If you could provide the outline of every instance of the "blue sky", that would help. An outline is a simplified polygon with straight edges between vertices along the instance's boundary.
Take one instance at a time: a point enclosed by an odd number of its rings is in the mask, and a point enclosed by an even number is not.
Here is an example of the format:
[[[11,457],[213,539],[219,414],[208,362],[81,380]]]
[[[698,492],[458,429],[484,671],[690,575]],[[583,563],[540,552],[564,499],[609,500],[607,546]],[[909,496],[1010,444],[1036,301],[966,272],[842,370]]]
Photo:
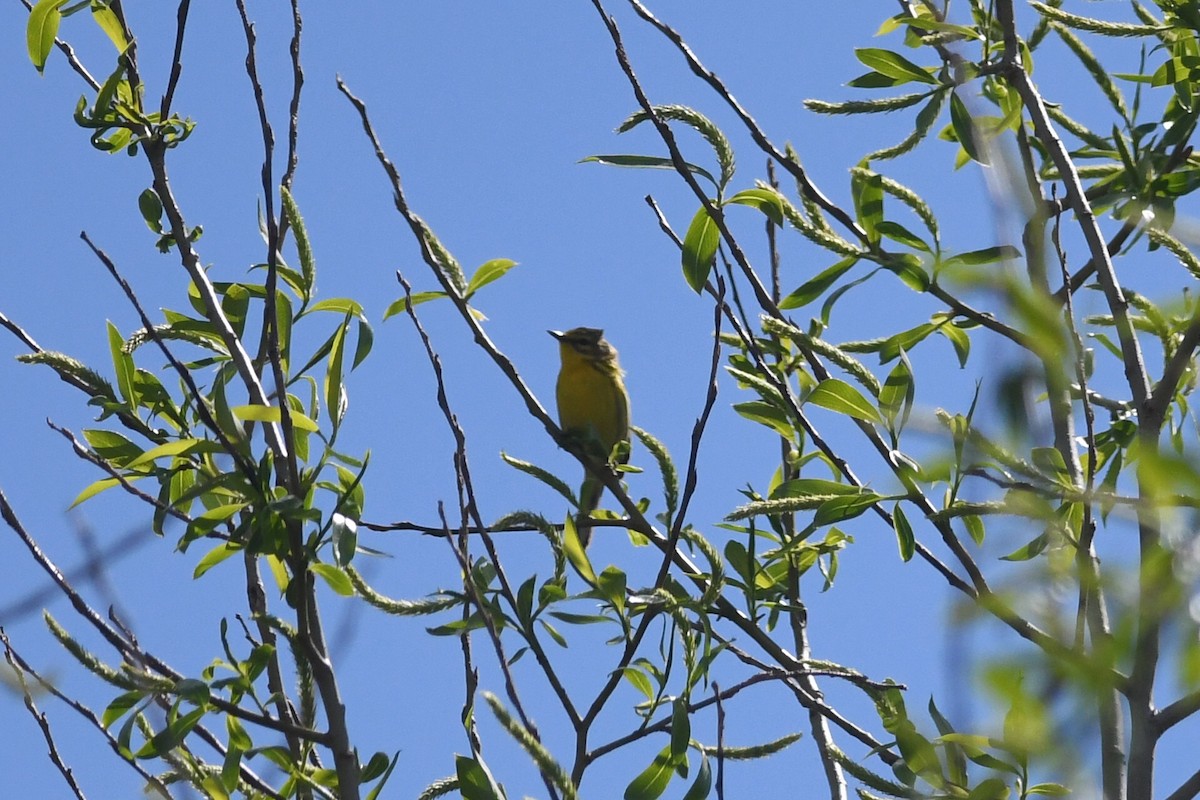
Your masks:
[[[491,258],[513,258],[521,265],[480,295],[488,332],[550,407],[557,354],[546,328],[604,327],[627,369],[635,423],[655,433],[682,461],[707,380],[712,308],[683,285],[676,253],[641,198],[652,193],[678,232],[686,229],[696,202],[672,175],[577,163],[591,153],[662,152],[649,130],[618,136],[612,131],[636,106],[596,12],[586,3],[346,3],[305,7],[300,160],[294,191],[316,251],[320,295],[358,298],[376,327],[376,350],[349,380],[350,411],[339,444],[348,453],[372,452],[365,519],[434,522],[437,501],[453,502],[452,442],[434,402],[431,372],[407,319],[379,320],[400,293],[393,274],[399,269],[418,290],[435,288],[349,104],[335,90],[335,74],[368,104],[382,142],[401,173],[409,200],[469,271]],[[150,308],[184,308],[183,275],[174,257],[157,253],[135,201],[150,179],[144,161],[94,152],[70,113],[85,87],[57,52],[40,78],[24,55],[24,9],[12,2],[0,7],[0,97],[11,121],[0,129],[0,168],[8,188],[0,198],[0,309],[41,343],[109,372],[105,322],[131,333],[137,317],[78,237],[83,229],[110,254]],[[813,4],[673,2],[654,6],[722,77],[776,143],[793,142],[816,182],[838,202],[848,203],[848,170],[867,151],[902,139],[912,122],[908,111],[854,125],[804,111],[803,98],[845,99],[845,82],[863,71],[853,47],[901,45],[872,38],[889,5],[862,0]],[[984,722],[962,669],[977,652],[1013,644],[1004,631],[949,629],[951,593],[924,564],[900,564],[891,532],[866,516],[846,526],[855,537],[832,592],[808,585],[815,655],[911,686],[910,709],[922,709],[931,693],[964,726]],[[239,279],[264,256],[256,219],[262,146],[243,64],[245,40],[233,5],[193,9],[175,108],[198,122],[194,135],[170,156],[172,183],[190,223],[205,226],[199,249],[214,278]],[[466,748],[457,719],[462,690],[456,640],[425,636],[426,620],[387,620],[363,604],[331,596],[324,599],[351,712],[350,728],[365,752],[402,750],[387,796],[406,797],[453,770],[452,753]],[[5,333],[0,353],[0,486],[47,551],[64,567],[82,562],[81,531],[89,529],[101,548],[144,525],[140,508],[113,492],[68,512],[73,497],[97,476],[44,421],[77,431],[95,424],[79,395],[44,370],[15,363],[20,344]],[[577,468],[540,429],[446,304],[430,304],[421,314],[446,365],[449,397],[462,418],[485,519],[522,507],[562,516],[557,496],[499,461],[500,450],[574,478]],[[219,650],[218,619],[245,611],[232,561],[195,582],[190,575],[201,548],[182,556],[149,534],[85,593],[101,608],[116,602],[145,645],[182,671],[196,675]],[[767,487],[778,445],[728,409],[746,397],[725,377],[700,464],[701,483],[691,519],[707,531],[741,501],[740,486]],[[888,173],[922,191],[940,214],[948,246],[967,250],[995,243],[984,179],[973,165],[952,173],[952,145],[935,141]],[[763,176],[762,160],[724,108],[658,35],[614,3],[635,68],[655,102],[689,104],[712,116],[735,140],[741,189]],[[728,741],[747,744],[802,729],[806,739],[764,765],[732,769],[729,797],[747,796],[753,779],[794,787],[818,779],[806,719],[765,691],[730,704]],[[456,584],[458,572],[444,543],[407,534],[363,534],[363,543],[396,556],[359,565],[382,593],[409,598]],[[45,700],[69,763],[93,796],[131,796],[138,779],[63,707]],[[896,284],[878,285],[834,315],[833,339],[865,339],[921,321],[933,308]],[[0,723],[10,735],[0,754],[0,773],[20,775],[30,797],[62,793],[34,726],[14,696],[0,692]],[[259,58],[277,140],[286,138],[288,16],[270,4],[255,3]],[[106,693],[56,646],[35,613],[0,621],[27,659],[97,706]],[[174,11],[132,9],[150,99],[162,92],[174,28]],[[966,405],[955,387],[972,385],[944,341],[930,346],[920,406]],[[0,536],[0,610],[47,583],[8,532]],[[603,762],[583,785],[584,796],[611,796],[645,765],[655,748]],[[484,728],[512,797],[544,794],[500,731]],[[111,69],[111,47],[85,18],[72,18],[63,29],[96,76]],[[593,659],[611,657],[598,632],[583,630],[562,663],[578,659],[581,689],[603,679]],[[785,239],[785,292],[832,262]],[[647,556],[617,535],[596,543],[592,558],[640,573]],[[531,662],[517,669],[551,743],[563,723],[546,703]],[[501,544],[514,572],[546,568],[540,548],[509,534]],[[829,686],[831,697],[868,726],[874,714],[856,695]],[[630,479],[634,494],[655,497],[655,475],[643,451],[645,474]],[[1007,352],[980,339],[971,371]],[[97,648],[60,599],[49,610]],[[628,694],[614,709],[612,731],[629,722]],[[684,136],[690,155],[709,164],[700,141]],[[712,741],[711,719],[694,724],[696,737]],[[306,336],[317,342],[330,322],[316,320]],[[485,689],[500,690],[494,669],[483,672]],[[1187,767],[1167,762],[1164,777]]]

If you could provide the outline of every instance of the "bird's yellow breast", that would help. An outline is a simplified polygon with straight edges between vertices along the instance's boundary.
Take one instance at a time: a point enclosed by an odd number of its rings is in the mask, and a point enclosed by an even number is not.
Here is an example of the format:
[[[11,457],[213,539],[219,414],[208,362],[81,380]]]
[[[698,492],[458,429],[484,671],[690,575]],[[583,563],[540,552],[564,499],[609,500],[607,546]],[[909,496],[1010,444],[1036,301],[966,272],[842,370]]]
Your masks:
[[[614,365],[601,365],[583,356],[567,345],[560,345],[562,364],[556,389],[560,425],[564,431],[588,439],[595,438],[604,449],[605,457],[617,442],[627,438],[629,421],[628,398],[620,377],[619,368]]]

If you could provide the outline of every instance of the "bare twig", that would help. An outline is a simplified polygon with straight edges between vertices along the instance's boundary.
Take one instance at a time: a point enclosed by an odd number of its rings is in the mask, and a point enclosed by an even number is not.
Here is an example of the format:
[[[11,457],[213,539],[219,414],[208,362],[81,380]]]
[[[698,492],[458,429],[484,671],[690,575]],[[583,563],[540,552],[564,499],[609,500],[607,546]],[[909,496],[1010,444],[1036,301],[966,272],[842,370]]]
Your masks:
[[[164,121],[169,118],[175,92],[182,73],[182,55],[184,39],[190,7],[190,0],[180,0],[177,10],[177,28],[170,75],[167,87],[161,102],[159,119]]]
[[[26,709],[38,725],[48,748],[48,756],[65,781],[75,797],[79,800],[86,800],[86,797],[75,778],[73,771],[65,762],[59,752],[46,714],[38,709],[26,681],[26,673],[18,664],[10,642],[4,630],[0,627],[0,642],[4,644],[6,660],[11,667],[19,685]]]

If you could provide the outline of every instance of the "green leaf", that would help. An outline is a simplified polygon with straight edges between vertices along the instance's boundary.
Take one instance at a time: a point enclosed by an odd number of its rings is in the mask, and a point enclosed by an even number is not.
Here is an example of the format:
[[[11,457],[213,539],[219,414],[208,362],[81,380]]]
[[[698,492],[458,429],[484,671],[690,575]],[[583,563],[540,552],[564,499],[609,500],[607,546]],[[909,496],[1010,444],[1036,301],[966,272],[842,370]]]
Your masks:
[[[254,746],[251,738],[239,720],[230,713],[226,718],[227,733],[230,746],[236,747],[246,752]]]
[[[122,483],[117,478],[104,478],[96,481],[89,485],[77,495],[68,508],[73,508],[104,491]],[[141,475],[124,475],[126,481],[131,481],[149,476]]]
[[[857,494],[861,491],[858,487],[848,484],[827,480],[811,478],[799,478],[786,481],[773,489],[770,494],[770,499],[812,497],[816,497],[832,495],[850,495]]]
[[[501,258],[487,261],[479,267],[469,280],[465,295],[469,297],[480,288],[497,280],[514,267],[517,266],[517,262],[510,259]]]
[[[870,491],[863,491],[859,493],[835,498],[823,502],[818,508],[813,520],[813,525],[819,527],[858,517],[883,497]]]
[[[882,176],[865,170],[855,170],[852,174],[851,187],[856,216],[872,244],[878,243],[880,236],[876,226],[883,221],[883,199]]]
[[[808,395],[807,402],[868,422],[878,423],[882,421],[875,407],[854,387],[838,379],[831,378],[823,381]]]
[[[733,405],[734,410],[746,419],[762,424],[772,429],[782,437],[790,441],[795,437],[795,429],[787,414],[772,404],[762,401],[749,401]]]
[[[338,566],[345,567],[350,564],[357,550],[357,523],[341,514],[336,513],[333,515],[331,528],[333,548]]]
[[[141,447],[121,434],[113,431],[98,429],[83,429],[83,436],[95,453],[111,463],[121,466],[141,455],[143,451]]]
[[[1026,544],[1014,551],[1006,555],[1001,557],[1001,560],[1016,562],[1031,560],[1044,551],[1048,543],[1048,537],[1046,533],[1042,533]]]
[[[624,800],[655,800],[661,796],[670,782],[673,771],[670,749],[668,746],[657,754],[651,764],[628,785],[624,793]]]
[[[344,571],[335,565],[322,563],[313,563],[309,565],[311,571],[323,578],[333,591],[342,596],[353,596],[355,592],[353,585]]]
[[[505,795],[495,781],[490,772],[482,762],[465,756],[456,755],[455,760],[458,788],[463,800],[506,800]]]
[[[937,328],[937,332],[950,341],[954,348],[961,367],[965,368],[970,352],[971,345],[969,336],[964,330],[953,323],[948,323]]]
[[[903,428],[907,421],[915,396],[915,387],[911,367],[901,351],[901,357],[887,377],[879,395],[879,407],[890,428]],[[899,417],[899,426],[895,424]]]
[[[893,508],[893,525],[897,538],[901,559],[905,562],[910,561],[915,551],[915,537],[911,526],[899,503]]]
[[[43,72],[61,22],[62,16],[59,10],[66,0],[39,0],[31,10],[27,22],[26,39],[28,55],[39,73]]]
[[[902,83],[916,81],[936,85],[940,82],[925,69],[913,63],[895,52],[876,48],[857,48],[854,53],[860,62],[879,73]]]
[[[639,155],[627,155],[614,154],[610,155],[594,155],[581,159],[580,163],[594,162],[607,165],[630,168],[645,168],[675,170],[675,164],[671,159],[667,158]],[[709,171],[699,166],[685,162],[686,169],[694,174],[702,176],[712,183],[714,187],[718,187],[718,182]]]
[[[974,266],[1006,260],[1021,258],[1021,252],[1016,248],[1010,245],[1000,245],[959,254],[951,257],[940,262],[939,267],[944,268],[967,266]]]
[[[500,455],[505,462],[516,469],[535,478],[550,487],[574,506],[579,506],[571,488],[563,481],[546,470],[531,463],[511,456],[502,451]]]
[[[125,715],[128,711],[139,703],[145,696],[145,691],[139,689],[126,692],[118,696],[108,704],[102,715],[101,723],[106,730],[118,719]]]
[[[691,737],[691,730],[686,697],[680,696],[675,699],[672,705],[672,717],[669,749],[674,763],[682,763],[685,758]]]
[[[709,797],[712,787],[712,774],[707,757],[702,755],[699,769],[695,780],[681,800],[704,800]]]
[[[390,304],[385,311],[382,318],[384,321],[397,314],[408,311],[410,304],[410,297],[405,297],[397,300]],[[419,292],[411,294],[411,306],[414,307],[423,303],[433,300],[447,297],[446,293],[441,291],[430,291],[426,292]]]
[[[709,215],[706,207],[701,207],[694,217],[685,235],[682,250],[682,265],[685,279],[690,287],[698,294],[702,291],[714,261],[720,240],[720,234],[716,224]]]
[[[588,558],[584,547],[579,537],[573,514],[568,515],[564,524],[563,535],[563,549],[568,559],[587,583],[593,586],[597,585],[597,577]]]
[[[343,381],[344,343],[346,332],[351,318],[349,312],[339,327],[333,337],[324,380],[324,397],[327,412],[334,426],[335,430],[340,423],[345,407],[345,393]]]
[[[977,131],[970,114],[957,92],[953,92],[951,96],[951,125],[957,140],[964,150],[969,158],[982,164],[988,164],[987,159],[982,156],[977,144]]]
[[[177,717],[168,724],[167,728],[152,737],[134,756],[140,759],[161,756],[178,746],[183,740],[200,721],[206,713],[206,709],[202,707],[196,709],[181,717]]]
[[[1040,783],[1029,787],[1026,791],[1026,794],[1035,794],[1053,796],[1067,796],[1072,792],[1069,788],[1057,783]]]
[[[963,517],[963,523],[972,539],[976,545],[982,545],[985,538],[985,527],[982,518],[976,515],[971,515]]]
[[[783,311],[801,307],[813,301],[832,285],[843,275],[859,261],[856,257],[849,257],[838,262],[803,284],[787,296],[782,299],[779,306]]]
[[[222,542],[202,557],[195,567],[193,574],[193,579],[198,579],[213,567],[244,549],[241,545],[230,542]]]
[[[366,800],[377,800],[377,799],[390,778],[398,762],[399,754],[398,750],[392,757],[381,777],[379,784],[374,787],[366,797]],[[375,763],[375,758],[373,757],[364,772],[364,776],[371,773],[371,765]],[[364,783],[370,779],[364,777]]]
[[[132,357],[124,349],[124,340],[116,326],[110,321],[107,326],[110,349],[116,375],[118,388],[120,395],[129,406],[137,408],[137,397],[136,386],[134,378],[136,370]]]
[[[118,53],[124,53],[128,46],[124,30],[115,12],[106,4],[92,3],[91,9],[94,20],[114,45]]]
[[[163,230],[161,222],[163,207],[160,199],[154,190],[148,188],[141,193],[138,198],[138,206],[144,220],[151,231],[161,234]]]
[[[899,223],[887,220],[881,220],[874,226],[879,234],[906,246],[925,252],[932,252],[930,246],[922,239]]]
[[[235,417],[244,421],[250,421],[268,423],[282,423],[282,409],[277,406],[266,406],[254,404],[233,406],[230,410]],[[303,431],[315,432],[319,430],[317,423],[309,417],[298,411],[291,410],[289,416],[294,427]]]
[[[782,201],[777,193],[767,189],[759,188],[752,188],[739,192],[727,200],[725,204],[740,204],[756,208],[768,217],[777,226],[783,226],[784,213]]]
[[[222,452],[222,446],[217,442],[202,439],[186,438],[162,444],[147,451],[137,458],[127,464],[126,468],[138,467],[155,461],[160,458],[189,455],[193,453],[207,453]]]

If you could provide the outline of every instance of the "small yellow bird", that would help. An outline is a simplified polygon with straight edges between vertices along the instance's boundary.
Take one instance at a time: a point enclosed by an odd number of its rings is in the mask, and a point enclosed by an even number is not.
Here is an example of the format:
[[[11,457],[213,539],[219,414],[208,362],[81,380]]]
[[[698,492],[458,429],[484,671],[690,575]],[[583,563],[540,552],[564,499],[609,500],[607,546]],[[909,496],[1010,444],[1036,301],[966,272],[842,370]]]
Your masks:
[[[557,379],[556,394],[560,425],[564,432],[578,439],[584,450],[601,461],[609,462],[614,446],[629,439],[629,400],[615,348],[603,338],[603,331],[595,328],[577,327],[567,331],[548,331],[560,344],[561,368]],[[580,518],[585,519],[597,508],[604,485],[591,475],[586,475],[580,491]],[[591,538],[591,526],[581,522],[577,530],[581,542],[586,548]],[[628,459],[628,448],[618,455],[621,464]]]

